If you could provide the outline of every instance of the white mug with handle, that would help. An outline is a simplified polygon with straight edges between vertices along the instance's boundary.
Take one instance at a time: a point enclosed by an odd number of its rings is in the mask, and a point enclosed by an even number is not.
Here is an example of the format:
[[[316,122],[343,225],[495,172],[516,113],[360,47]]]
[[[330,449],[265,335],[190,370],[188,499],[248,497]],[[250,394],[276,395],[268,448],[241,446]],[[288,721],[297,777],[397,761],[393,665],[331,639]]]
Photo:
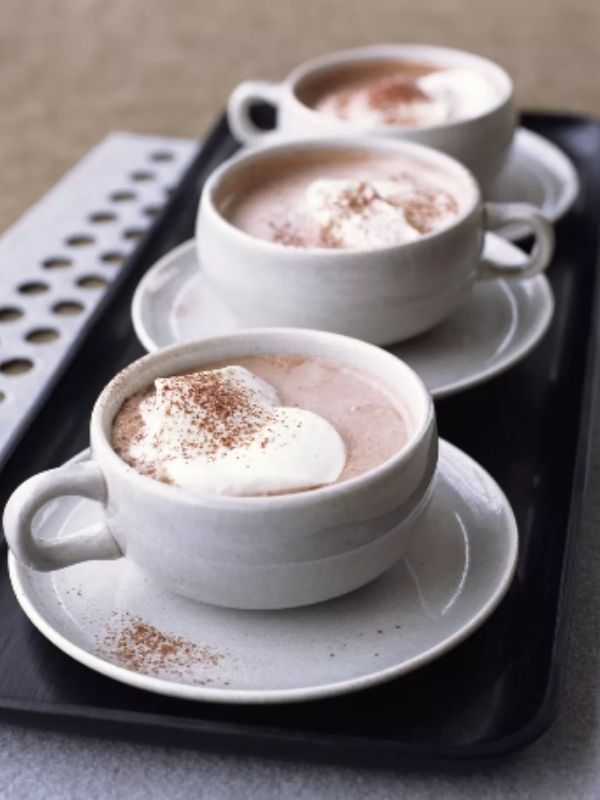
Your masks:
[[[508,74],[497,64],[474,54],[445,47],[409,44],[392,44],[361,47],[333,53],[304,63],[295,69],[281,82],[254,80],[242,82],[230,96],[227,112],[229,125],[235,137],[244,145],[257,145],[273,134],[258,127],[252,119],[251,111],[253,106],[266,103],[276,109],[277,131],[285,137],[309,137],[373,135],[423,144],[444,152],[465,164],[475,175],[485,191],[504,165],[510,150],[516,125],[513,84]],[[464,68],[472,70],[485,77],[494,91],[495,99],[487,109],[478,114],[427,126],[410,127],[393,124],[375,127],[335,118],[312,107],[311,100],[322,83],[333,76],[387,62],[393,65],[403,61],[429,64],[435,67]]]
[[[306,605],[344,594],[376,578],[400,558],[430,500],[437,461],[438,443],[433,402],[423,382],[408,366],[391,354],[354,339],[319,331],[272,329],[240,332],[163,349],[139,359],[119,373],[104,389],[93,408],[90,427],[91,460],[64,465],[30,478],[14,491],[4,511],[3,523],[7,542],[16,559],[30,569],[46,571],[61,569],[87,560],[126,558],[163,587],[193,600],[242,609],[272,609]],[[276,495],[238,496],[195,493],[139,473],[119,457],[111,443],[113,419],[127,398],[152,384],[156,378],[202,368],[220,361],[274,353],[302,354],[340,361],[385,384],[401,404],[408,433],[408,443],[386,462],[355,478],[311,490]],[[73,495],[100,502],[103,521],[70,536],[46,541],[33,520],[52,499]]]
[[[522,203],[484,203],[475,177],[458,162],[441,153],[412,143],[364,137],[356,138],[286,141],[244,151],[218,168],[205,183],[196,224],[196,238],[199,260],[206,281],[230,310],[238,327],[289,326],[327,330],[352,336],[380,345],[390,345],[422,333],[438,324],[462,302],[476,280],[498,277],[523,280],[545,270],[553,253],[554,238],[552,227],[536,207]],[[399,157],[404,165],[411,159],[443,174],[455,187],[462,200],[457,215],[443,228],[409,242],[383,247],[351,250],[285,246],[280,243],[257,238],[240,229],[227,219],[225,208],[234,186],[247,186],[258,176],[276,174],[280,163],[314,161],[315,151],[324,159],[343,156],[344,150],[363,155],[367,161],[375,156]],[[497,245],[502,245],[501,230],[509,222],[524,223],[535,239],[529,255],[511,245],[511,253],[520,253],[519,263],[507,261]],[[498,231],[499,236],[491,240],[487,232]]]

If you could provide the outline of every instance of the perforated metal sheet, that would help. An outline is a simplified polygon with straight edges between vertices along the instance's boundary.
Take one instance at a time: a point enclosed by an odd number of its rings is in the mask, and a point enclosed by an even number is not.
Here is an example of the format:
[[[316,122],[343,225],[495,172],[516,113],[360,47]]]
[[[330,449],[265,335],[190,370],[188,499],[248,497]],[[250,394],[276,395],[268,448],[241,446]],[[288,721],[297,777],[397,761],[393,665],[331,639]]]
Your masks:
[[[198,146],[195,141],[115,132],[101,142],[72,169],[0,239],[0,462],[8,451],[82,333],[100,299],[168,198],[169,190],[176,185]]]

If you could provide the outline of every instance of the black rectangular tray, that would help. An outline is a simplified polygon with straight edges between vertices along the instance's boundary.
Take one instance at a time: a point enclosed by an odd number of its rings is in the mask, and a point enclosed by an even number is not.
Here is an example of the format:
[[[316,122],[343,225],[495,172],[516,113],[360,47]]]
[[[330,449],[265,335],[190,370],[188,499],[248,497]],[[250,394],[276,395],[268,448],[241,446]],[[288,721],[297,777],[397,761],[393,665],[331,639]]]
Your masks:
[[[20,611],[10,588],[3,551],[0,572],[0,718],[54,728],[230,751],[371,764],[467,765],[499,758],[529,743],[548,727],[556,715],[564,680],[568,625],[580,516],[586,481],[591,414],[594,407],[594,378],[600,376],[598,264],[600,189],[600,123],[586,118],[557,115],[525,114],[523,124],[554,141],[568,153],[578,168],[583,189],[576,207],[557,227],[558,249],[549,273],[556,299],[556,316],[544,341],[525,361],[499,378],[438,404],[440,433],[482,463],[501,484],[514,507],[520,530],[521,551],[516,577],[508,595],[490,620],[466,642],[430,666],[380,687],[349,696],[304,704],[254,708],[192,703],[156,696],[116,683],[79,665],[47,642]],[[129,313],[132,292],[143,273],[162,254],[191,235],[200,189],[210,171],[237,148],[223,120],[211,134],[168,205],[107,296],[75,358],[0,473],[0,503],[17,484],[33,473],[59,464],[88,445],[88,419],[95,397],[112,374],[143,353],[134,336]]]

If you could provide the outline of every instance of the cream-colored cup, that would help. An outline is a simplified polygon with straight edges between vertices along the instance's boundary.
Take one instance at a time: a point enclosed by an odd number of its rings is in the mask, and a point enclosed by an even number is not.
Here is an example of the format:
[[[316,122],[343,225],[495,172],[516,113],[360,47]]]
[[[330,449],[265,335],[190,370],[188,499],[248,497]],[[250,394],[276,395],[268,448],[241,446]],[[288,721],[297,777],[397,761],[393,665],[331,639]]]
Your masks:
[[[500,277],[515,279],[530,277],[547,267],[553,251],[553,229],[536,207],[519,203],[484,203],[476,179],[460,163],[441,153],[414,143],[364,137],[353,139],[302,140],[268,145],[245,151],[219,167],[206,182],[202,195],[196,225],[196,244],[204,277],[234,315],[238,327],[291,326],[335,331],[381,345],[392,344],[424,332],[442,321],[463,301],[476,280]],[[462,210],[446,227],[408,243],[372,249],[352,250],[291,247],[254,237],[234,226],[219,209],[237,182],[251,180],[253,174],[267,172],[279,160],[298,159],[315,153],[338,155],[345,150],[368,156],[381,155],[413,159],[440,171],[455,184],[463,199]],[[514,221],[524,222],[536,239],[533,249],[516,268],[483,257],[484,235]]]
[[[361,47],[333,53],[307,62],[294,69],[287,78],[280,82],[252,80],[243,82],[233,91],[228,104],[228,121],[234,136],[243,144],[256,144],[269,134],[257,127],[251,117],[252,106],[258,103],[268,103],[276,108],[277,115],[277,131],[286,136],[300,137],[351,136],[370,134],[423,144],[439,150],[459,160],[473,172],[485,191],[502,168],[511,146],[516,123],[512,80],[498,64],[473,54],[449,48],[428,45],[394,44]],[[463,67],[473,69],[487,78],[496,91],[498,99],[484,112],[474,116],[436,125],[410,128],[394,125],[367,127],[331,117],[310,107],[309,98],[318,83],[336,72],[384,61],[394,62],[401,60],[420,62],[442,67]]]
[[[158,583],[178,594],[211,604],[248,609],[272,609],[310,604],[344,594],[376,578],[399,559],[429,501],[437,459],[437,435],[432,401],[422,381],[408,366],[389,353],[359,341],[329,333],[288,329],[270,329],[235,333],[168,348],[143,357],[118,374],[104,389],[93,408],[90,427],[91,459],[50,470],[30,478],[13,493],[5,509],[3,523],[8,544],[16,558],[31,569],[50,571],[88,560],[127,557]],[[196,494],[137,473],[116,454],[111,444],[112,421],[125,399],[161,377],[240,357],[275,353],[324,357],[347,364],[384,383],[396,395],[410,436],[405,446],[389,460],[359,477],[318,489],[274,496],[241,497]],[[105,521],[58,541],[46,541],[35,533],[34,517],[49,501],[67,495],[77,495],[100,502]]]

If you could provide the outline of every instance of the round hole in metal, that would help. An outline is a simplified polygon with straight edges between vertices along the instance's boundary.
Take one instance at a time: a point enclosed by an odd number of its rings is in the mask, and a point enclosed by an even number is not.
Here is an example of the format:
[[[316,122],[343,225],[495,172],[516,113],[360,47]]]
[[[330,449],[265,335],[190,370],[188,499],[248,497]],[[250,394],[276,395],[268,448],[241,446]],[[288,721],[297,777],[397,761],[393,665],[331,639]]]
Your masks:
[[[23,358],[16,358],[7,360],[0,363],[0,371],[4,374],[12,376],[22,374],[31,370],[33,366],[33,362],[31,360]]]
[[[136,182],[145,182],[154,180],[155,176],[153,172],[143,170],[139,170],[132,173],[131,175],[131,179]]]
[[[94,244],[95,239],[91,236],[86,234],[74,234],[66,239],[66,244],[71,247],[85,247]]]
[[[77,285],[83,288],[92,289],[103,288],[107,286],[107,281],[102,277],[98,275],[87,275],[82,277],[77,280]]]
[[[72,266],[73,262],[70,258],[59,256],[61,257],[51,257],[46,259],[42,262],[42,266],[46,269],[52,270],[55,269],[62,269],[67,268]]]
[[[92,213],[89,217],[90,223],[101,224],[108,223],[116,221],[117,215],[112,212],[108,211],[100,211]]]
[[[174,154],[168,151],[156,151],[150,155],[150,160],[156,162],[165,162],[170,161],[174,159]]]
[[[0,323],[6,322],[10,322],[18,319],[22,317],[24,313],[22,310],[17,307],[13,306],[2,306],[0,309]]]
[[[76,301],[62,301],[55,304],[52,308],[53,312],[59,315],[75,315],[80,313],[84,310],[84,306],[80,303]]]
[[[102,262],[109,264],[116,265],[121,264],[125,260],[125,256],[121,253],[116,251],[110,251],[103,253],[100,257]]]
[[[135,192],[128,190],[118,190],[110,194],[110,199],[114,202],[126,202],[136,200],[137,196]]]
[[[132,228],[124,230],[123,237],[128,240],[138,240],[142,238],[144,234],[143,230],[136,228]]]
[[[40,328],[30,331],[25,338],[30,343],[38,344],[49,343],[59,338],[60,334],[56,329],[50,328]]]
[[[49,290],[49,285],[45,283],[36,281],[32,281],[19,285],[18,290],[21,294],[32,295],[44,293]]]

